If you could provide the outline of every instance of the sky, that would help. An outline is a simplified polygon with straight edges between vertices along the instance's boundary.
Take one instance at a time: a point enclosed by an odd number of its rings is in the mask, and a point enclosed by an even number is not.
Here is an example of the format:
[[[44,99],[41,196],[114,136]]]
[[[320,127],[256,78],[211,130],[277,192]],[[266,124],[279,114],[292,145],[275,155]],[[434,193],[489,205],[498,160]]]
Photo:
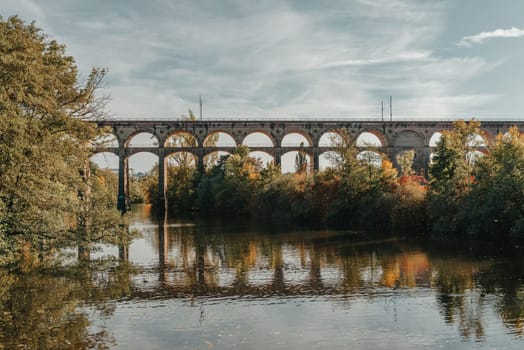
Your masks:
[[[109,69],[105,92],[109,94],[108,116],[119,118],[177,118],[191,109],[198,114],[200,94],[203,98],[203,118],[381,118],[381,100],[385,105],[385,115],[389,117],[389,95],[393,98],[393,118],[492,118],[515,119],[524,117],[524,0],[340,0],[324,1],[302,0],[148,0],[0,0],[0,14],[4,19],[15,14],[28,22],[33,21],[54,39],[67,46],[67,53],[75,58],[83,80],[93,66]]]

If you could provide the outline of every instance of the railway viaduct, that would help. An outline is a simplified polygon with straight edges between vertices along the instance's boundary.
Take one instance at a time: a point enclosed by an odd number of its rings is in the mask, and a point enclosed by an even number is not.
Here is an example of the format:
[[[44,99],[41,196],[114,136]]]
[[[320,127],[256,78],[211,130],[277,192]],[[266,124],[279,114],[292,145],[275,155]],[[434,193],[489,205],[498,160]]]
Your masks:
[[[281,164],[281,156],[288,152],[299,151],[308,155],[313,169],[319,169],[319,158],[322,153],[329,151],[331,147],[321,144],[322,136],[344,129],[355,139],[365,133],[373,134],[380,141],[380,145],[371,148],[394,162],[397,154],[410,150],[415,151],[414,170],[423,171],[428,167],[433,147],[430,142],[434,134],[451,128],[453,121],[409,120],[386,121],[378,120],[289,120],[216,120],[192,121],[161,119],[157,120],[139,120],[110,119],[97,122],[100,127],[107,127],[118,143],[108,147],[100,146],[94,147],[94,152],[111,152],[119,156],[119,175],[118,208],[124,212],[128,206],[127,183],[128,170],[127,163],[128,157],[139,152],[151,152],[159,157],[159,186],[160,200],[165,200],[166,178],[166,157],[177,152],[188,152],[194,155],[199,166],[203,166],[205,156],[218,151],[231,153],[235,146],[206,146],[206,139],[213,134],[224,133],[230,136],[236,145],[242,144],[246,137],[254,133],[265,134],[271,141],[271,145],[257,146],[250,146],[250,151],[262,151],[272,156],[275,164]],[[484,141],[480,147],[486,147],[497,134],[506,132],[511,126],[524,127],[524,121],[491,120],[482,122],[483,137]],[[154,136],[158,142],[155,146],[139,147],[130,145],[131,139],[139,133],[148,133]],[[195,140],[192,147],[177,147],[168,143],[169,137],[182,133],[190,136]],[[282,141],[286,135],[298,134],[307,141],[302,145],[284,145]]]

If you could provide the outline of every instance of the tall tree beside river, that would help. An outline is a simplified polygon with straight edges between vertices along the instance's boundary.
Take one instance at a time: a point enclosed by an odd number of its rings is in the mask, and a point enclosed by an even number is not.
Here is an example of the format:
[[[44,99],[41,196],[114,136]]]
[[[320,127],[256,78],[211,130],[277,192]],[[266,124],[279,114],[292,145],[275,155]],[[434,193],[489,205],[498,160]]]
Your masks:
[[[486,234],[495,235],[510,234],[522,237],[524,229],[524,144],[520,132],[514,127],[507,133],[498,135],[493,145],[489,148],[489,152],[477,162],[474,184],[463,206],[463,216],[467,221],[468,232],[474,234]]]
[[[461,202],[469,192],[471,188],[474,165],[471,161],[470,152],[475,149],[476,136],[481,133],[480,122],[472,120],[468,123],[460,120],[453,123],[453,129],[442,132],[442,137],[438,143],[432,165],[430,169],[430,177],[428,197],[428,214],[431,221],[433,231],[447,233],[459,231],[463,231],[463,219],[459,217]]]
[[[80,238],[78,229],[80,223],[91,227],[91,222],[84,217],[98,204],[94,201],[88,201],[88,197],[95,194],[91,184],[87,160],[90,154],[89,141],[95,137],[98,131],[96,125],[88,122],[101,117],[107,98],[96,93],[102,85],[105,69],[93,69],[83,84],[79,81],[78,72],[73,57],[65,55],[65,47],[52,40],[33,24],[27,25],[17,17],[12,17],[4,21],[0,19],[0,264],[10,263],[22,255],[29,257],[36,253],[43,259],[46,252],[78,240],[90,240],[90,230],[85,230]],[[117,224],[110,231],[115,232]]]

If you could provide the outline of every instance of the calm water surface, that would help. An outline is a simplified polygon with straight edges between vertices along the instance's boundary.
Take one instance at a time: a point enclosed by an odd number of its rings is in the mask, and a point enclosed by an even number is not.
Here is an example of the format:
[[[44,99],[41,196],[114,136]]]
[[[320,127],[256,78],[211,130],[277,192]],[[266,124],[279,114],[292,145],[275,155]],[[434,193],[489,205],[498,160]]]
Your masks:
[[[144,234],[126,251],[128,263],[102,257],[119,256],[119,249],[107,247],[93,255],[94,264],[44,274],[19,276],[0,271],[0,349],[110,348],[121,349],[328,349],[341,348],[364,349],[524,349],[524,251],[516,246],[502,247],[492,243],[479,244],[435,243],[399,238],[383,238],[343,231],[273,231],[235,222],[227,225],[204,222],[168,220],[159,226],[141,206],[133,214],[133,227]]]

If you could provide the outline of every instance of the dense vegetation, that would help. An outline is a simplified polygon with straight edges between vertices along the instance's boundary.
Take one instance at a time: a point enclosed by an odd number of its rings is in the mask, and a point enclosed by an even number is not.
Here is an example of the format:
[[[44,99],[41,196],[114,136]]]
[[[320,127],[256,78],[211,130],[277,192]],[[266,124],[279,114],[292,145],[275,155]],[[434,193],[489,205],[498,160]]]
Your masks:
[[[26,25],[16,16],[4,21],[0,19],[0,265],[12,264],[22,260],[30,265],[44,260],[61,247],[77,246],[86,253],[92,241],[116,242],[122,240],[121,217],[114,207],[114,202],[106,174],[91,168],[87,161],[91,152],[89,143],[99,132],[95,124],[88,122],[100,118],[107,98],[96,93],[102,85],[105,69],[94,69],[83,83],[79,81],[78,73],[73,58],[65,54],[65,47],[50,39],[33,24]]]

